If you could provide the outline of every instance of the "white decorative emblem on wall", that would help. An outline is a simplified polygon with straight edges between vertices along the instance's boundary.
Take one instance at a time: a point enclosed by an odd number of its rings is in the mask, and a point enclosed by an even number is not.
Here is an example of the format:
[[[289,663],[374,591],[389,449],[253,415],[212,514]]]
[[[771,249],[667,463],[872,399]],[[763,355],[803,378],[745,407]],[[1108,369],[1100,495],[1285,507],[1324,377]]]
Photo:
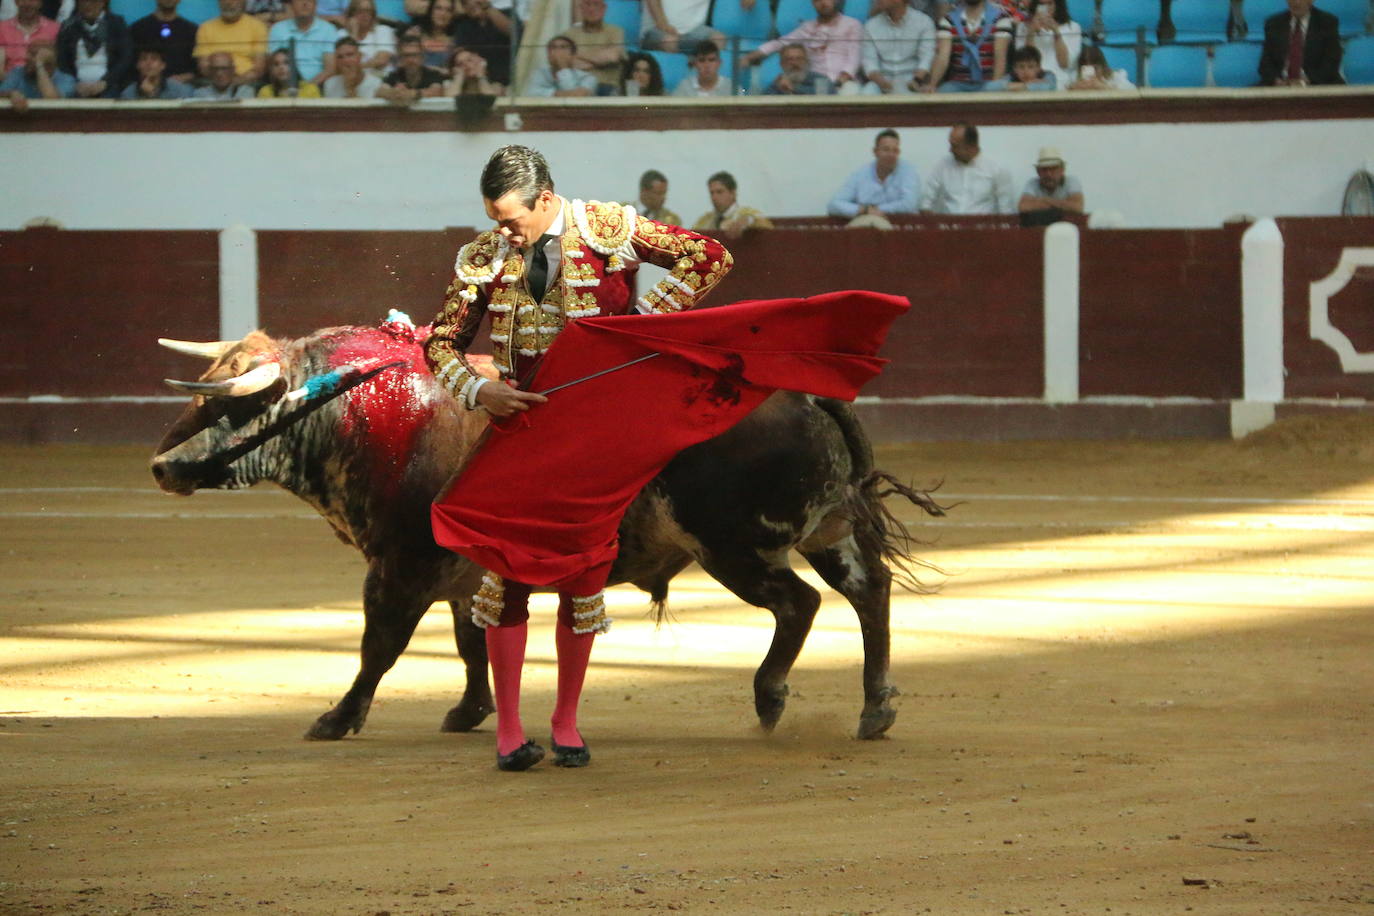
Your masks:
[[[1337,353],[1343,370],[1347,373],[1374,372],[1374,353],[1357,352],[1353,343],[1346,334],[1330,322],[1328,301],[1345,288],[1361,267],[1374,268],[1374,248],[1344,248],[1339,261],[1334,270],[1324,278],[1310,283],[1309,308],[1309,331],[1312,338],[1326,344]]]

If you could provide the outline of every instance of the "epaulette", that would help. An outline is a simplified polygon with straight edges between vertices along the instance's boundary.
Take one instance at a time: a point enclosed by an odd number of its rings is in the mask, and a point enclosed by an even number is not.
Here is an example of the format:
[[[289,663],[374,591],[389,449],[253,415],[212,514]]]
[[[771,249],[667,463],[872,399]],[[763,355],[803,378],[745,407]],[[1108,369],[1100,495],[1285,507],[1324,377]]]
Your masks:
[[[637,219],[635,209],[631,206],[614,203],[574,200],[572,204],[573,216],[584,242],[596,252],[608,258],[607,270],[612,272],[620,269],[620,257],[633,257],[632,239]]]
[[[495,278],[499,277],[506,258],[511,249],[505,238],[495,231],[487,231],[480,234],[471,242],[459,249],[454,268],[456,276],[465,284],[484,286]]]

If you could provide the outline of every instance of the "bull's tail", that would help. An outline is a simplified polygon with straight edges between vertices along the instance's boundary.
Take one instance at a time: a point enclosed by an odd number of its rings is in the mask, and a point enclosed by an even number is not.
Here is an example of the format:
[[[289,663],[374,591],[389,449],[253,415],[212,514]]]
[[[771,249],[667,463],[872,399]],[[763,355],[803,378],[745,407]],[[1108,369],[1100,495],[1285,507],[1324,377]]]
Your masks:
[[[914,537],[906,526],[884,502],[887,496],[899,495],[931,517],[943,517],[951,506],[940,505],[930,494],[939,487],[938,483],[929,490],[920,490],[903,483],[892,475],[879,469],[872,469],[856,488],[851,499],[851,517],[855,536],[861,550],[866,554],[876,553],[883,558],[897,584],[914,594],[931,594],[938,590],[938,586],[921,581],[919,573],[924,570],[944,577],[945,573],[940,567],[914,556],[913,549],[926,543]]]
[[[917,573],[922,570],[944,575],[940,568],[913,555],[913,549],[924,543],[912,536],[906,526],[883,502],[887,496],[900,495],[930,516],[942,517],[950,507],[939,505],[930,494],[939,484],[927,490],[919,490],[902,483],[892,475],[875,467],[871,442],[850,405],[842,401],[817,398],[816,403],[835,422],[843,437],[851,459],[853,487],[849,501],[849,514],[856,539],[864,552],[881,556],[892,572],[894,580],[904,588],[918,594],[931,594],[937,587],[922,582]]]

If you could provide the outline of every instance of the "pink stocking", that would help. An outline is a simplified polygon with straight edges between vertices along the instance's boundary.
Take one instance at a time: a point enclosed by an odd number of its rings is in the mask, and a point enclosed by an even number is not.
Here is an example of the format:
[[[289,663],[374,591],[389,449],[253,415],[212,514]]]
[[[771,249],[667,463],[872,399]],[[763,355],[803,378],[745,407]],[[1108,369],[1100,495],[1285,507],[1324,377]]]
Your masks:
[[[485,631],[486,644],[492,672],[497,714],[497,753],[504,755],[511,753],[526,741],[519,713],[521,678],[525,655],[528,623],[522,622],[516,625],[488,627]]]
[[[556,703],[551,722],[553,740],[559,745],[569,747],[580,747],[584,744],[577,727],[577,712],[595,633],[577,634],[562,618],[562,613],[555,632],[558,664],[558,681]]]

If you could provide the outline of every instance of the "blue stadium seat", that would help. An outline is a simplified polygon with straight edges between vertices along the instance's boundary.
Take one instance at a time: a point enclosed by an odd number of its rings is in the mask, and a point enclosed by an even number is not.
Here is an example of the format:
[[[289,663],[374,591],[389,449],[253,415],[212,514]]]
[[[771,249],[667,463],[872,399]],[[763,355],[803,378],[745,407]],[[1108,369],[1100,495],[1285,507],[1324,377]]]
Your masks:
[[[129,24],[152,13],[155,8],[155,0],[110,0],[109,11],[122,17]]]
[[[1175,30],[1174,42],[1225,42],[1227,35],[1228,7],[1213,0],[1173,0],[1170,10],[1170,18]]]
[[[1320,0],[1317,7],[1337,16],[1340,23],[1340,33],[1342,37],[1349,37],[1367,33],[1367,22],[1370,12],[1370,0]]]
[[[378,19],[391,23],[409,24],[410,16],[406,14],[404,0],[375,0]]]
[[[1160,0],[1101,0],[1101,15],[1107,43],[1119,45],[1134,43],[1140,27],[1145,28],[1145,43],[1156,44],[1158,23],[1161,17]]]
[[[764,91],[781,73],[780,54],[773,54],[766,58],[757,65],[743,72],[740,79],[749,95],[762,95]]]
[[[1359,36],[1348,41],[1345,46],[1343,60],[1343,72],[1347,83],[1358,85],[1374,85],[1374,36]]]
[[[1207,48],[1200,46],[1178,45],[1168,45],[1152,49],[1147,61],[1147,85],[1152,88],[1200,88],[1205,86],[1207,81]]]
[[[671,53],[655,50],[645,51],[655,58],[659,64],[662,74],[665,94],[671,94],[689,71],[688,59],[686,55],[679,53]]]
[[[633,50],[639,48],[639,39],[641,27],[641,3],[637,0],[607,0],[607,7],[604,21],[619,27],[624,31],[627,48]]]
[[[1262,43],[1246,41],[1221,44],[1214,46],[1212,68],[1213,84],[1218,87],[1229,88],[1239,88],[1257,85],[1259,80],[1258,67]]]
[[[815,12],[812,0],[779,0],[775,15],[776,32],[779,36],[788,34],[804,21],[815,18]],[[861,5],[864,0],[850,0],[850,4]],[[865,17],[861,15],[856,17],[863,21]]]
[[[769,0],[757,0],[749,11],[743,10],[738,0],[716,0],[711,21],[712,27],[729,37],[739,39],[740,50],[751,50],[769,39],[772,32],[772,14]]]
[[[1134,84],[1141,85],[1141,80],[1139,70],[1139,63],[1135,47],[1116,47],[1104,45],[1100,47],[1109,64],[1114,70],[1119,69],[1125,70],[1128,77]]]
[[[198,25],[202,23],[218,17],[220,13],[218,0],[180,0],[177,10],[178,15]]]

